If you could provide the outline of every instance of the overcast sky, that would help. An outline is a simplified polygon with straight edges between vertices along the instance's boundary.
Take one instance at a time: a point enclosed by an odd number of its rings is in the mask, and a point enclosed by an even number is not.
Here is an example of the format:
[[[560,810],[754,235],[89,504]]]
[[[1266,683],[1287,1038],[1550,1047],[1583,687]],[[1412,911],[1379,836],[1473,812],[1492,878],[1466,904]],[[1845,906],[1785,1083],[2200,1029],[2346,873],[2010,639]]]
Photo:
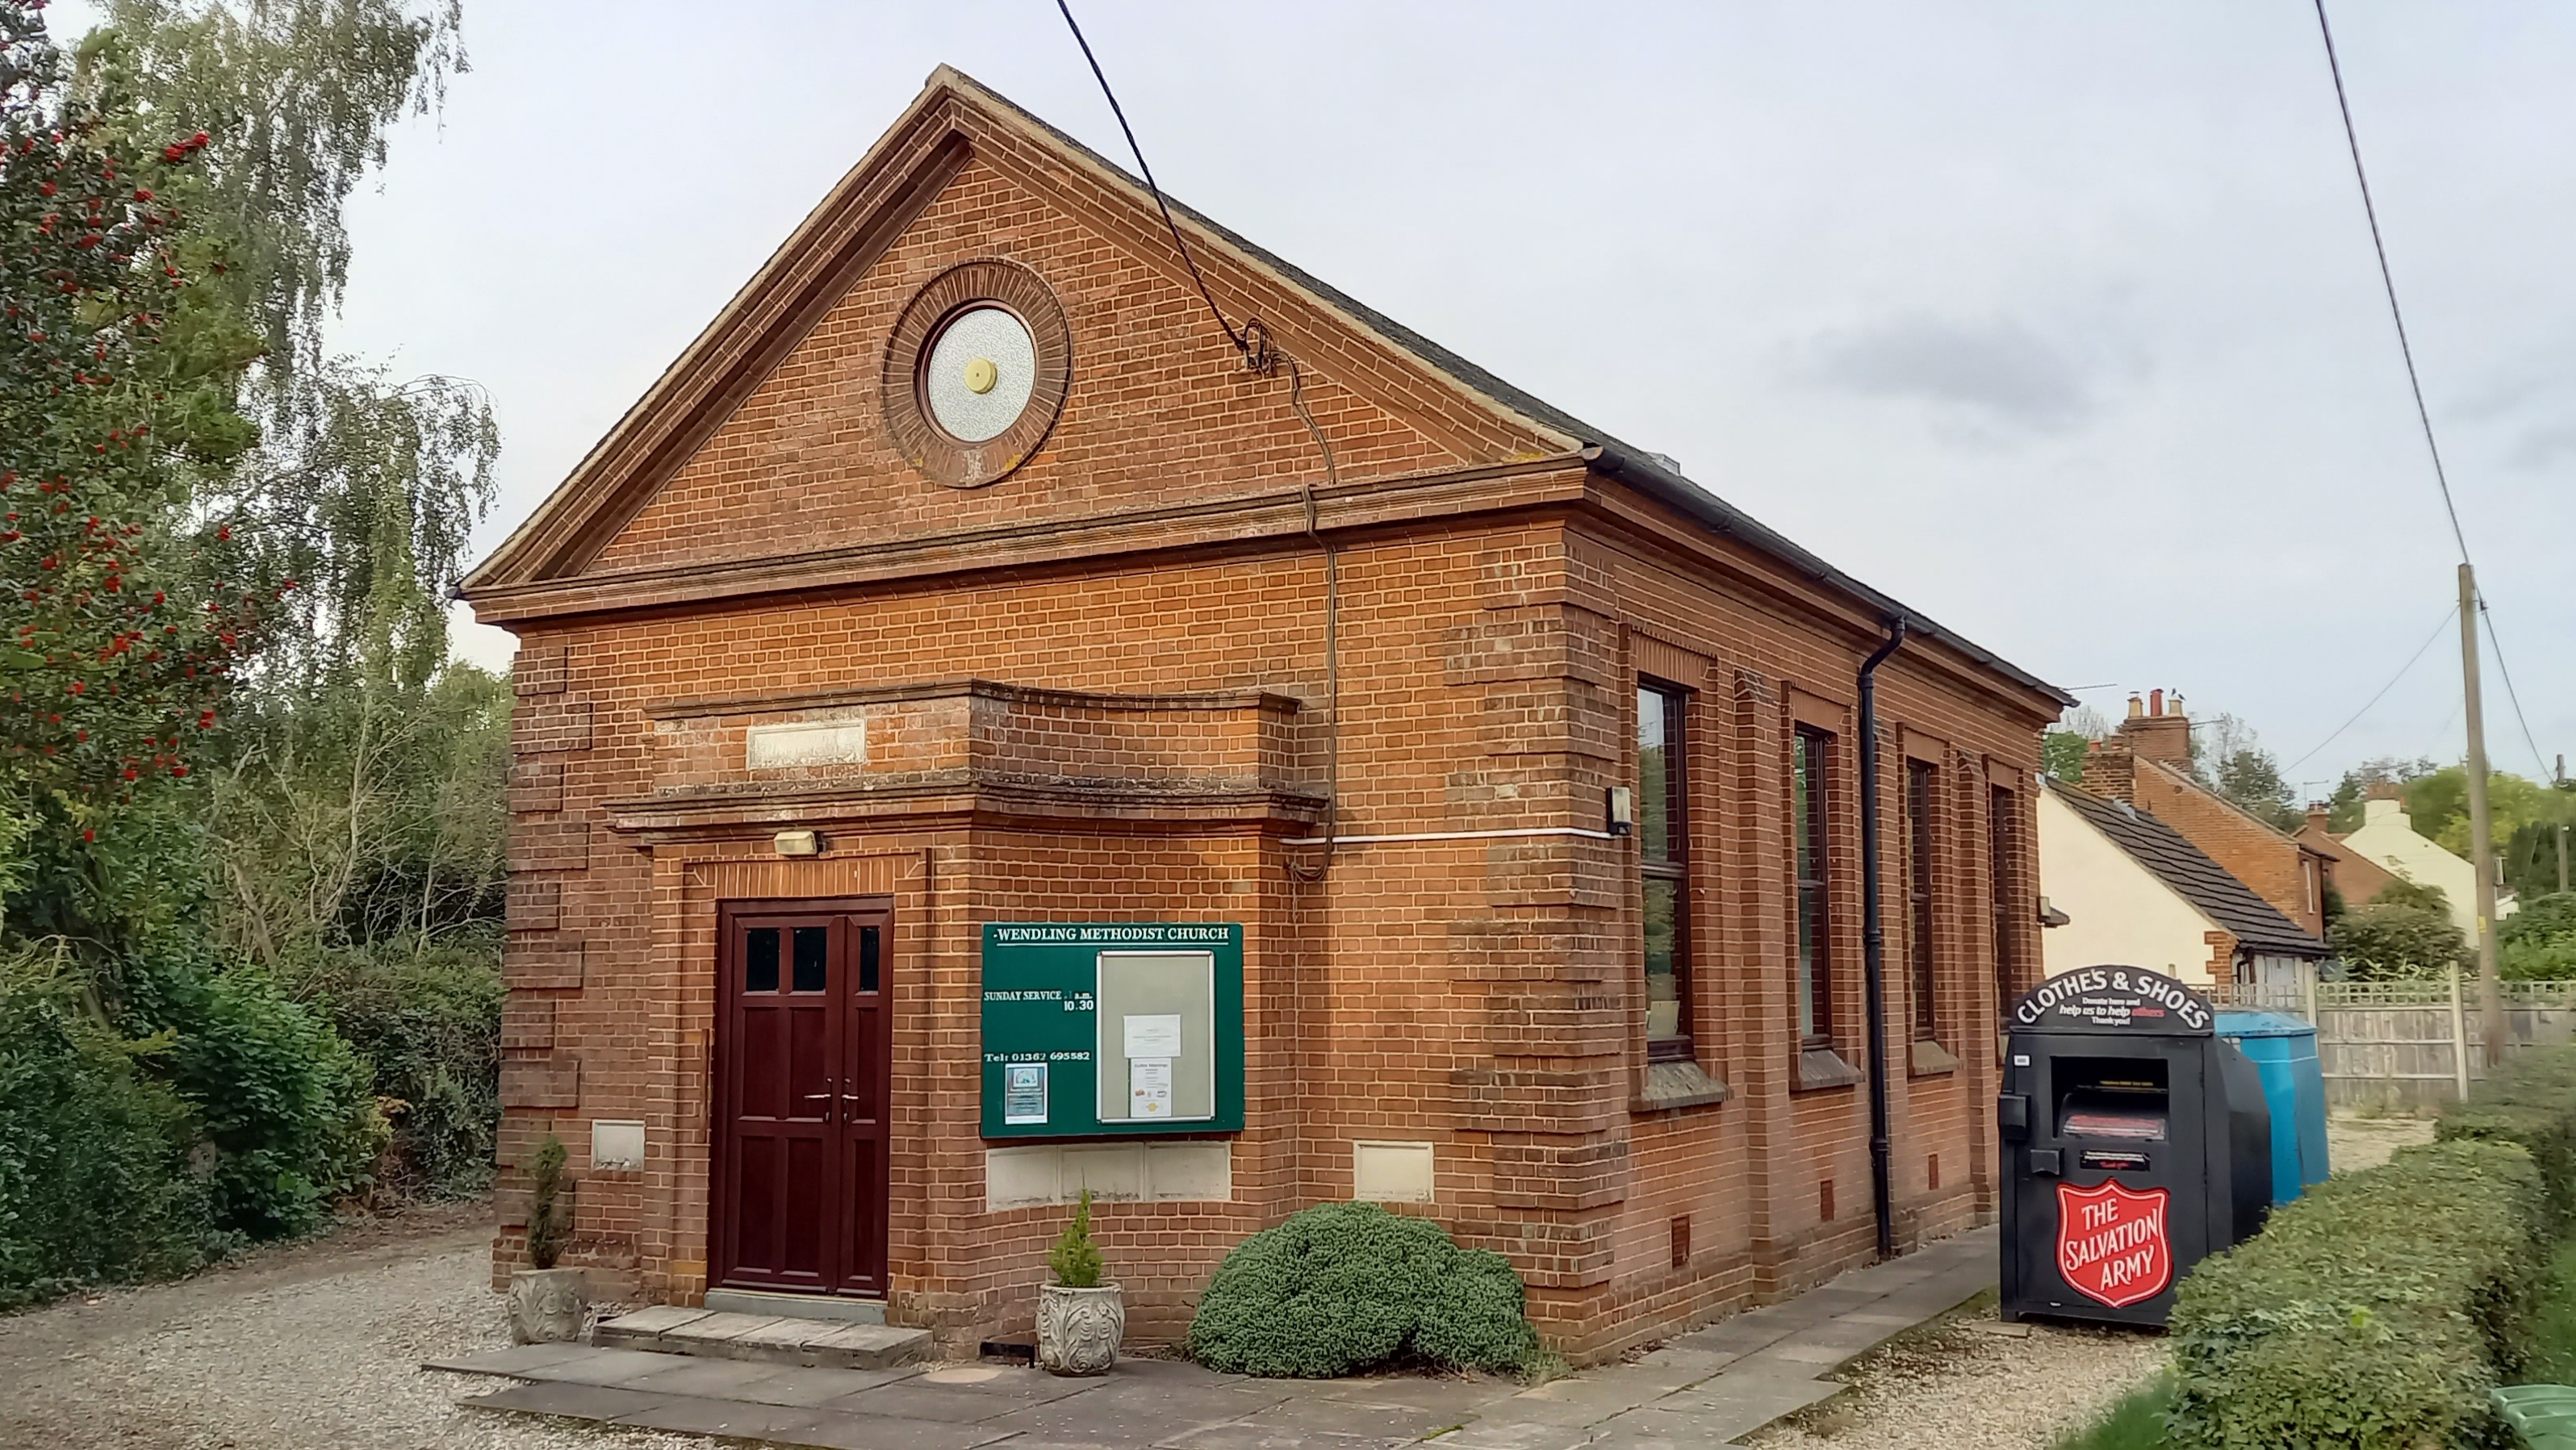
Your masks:
[[[2372,258],[2312,10],[2298,0],[2194,4],[1087,4],[1077,9],[1169,191],[1356,296],[1621,438],[1677,457],[1692,477],[1862,578],[2115,715],[2125,691],[2162,685],[2244,717],[2286,764],[2326,740],[2436,629],[2454,593],[2453,556]],[[344,346],[488,386],[505,436],[502,495],[483,547],[521,520],[946,61],[1114,157],[1124,146],[1049,3],[466,3],[471,73],[452,84],[444,119],[400,134],[380,192],[358,203]],[[2345,3],[2332,12],[2392,259],[2471,547],[2541,752],[2576,747],[2576,266],[2576,6]],[[2365,756],[2462,753],[2455,629],[2361,721],[2290,772],[2319,787]],[[2499,767],[2539,774],[2489,658],[2488,743]]]

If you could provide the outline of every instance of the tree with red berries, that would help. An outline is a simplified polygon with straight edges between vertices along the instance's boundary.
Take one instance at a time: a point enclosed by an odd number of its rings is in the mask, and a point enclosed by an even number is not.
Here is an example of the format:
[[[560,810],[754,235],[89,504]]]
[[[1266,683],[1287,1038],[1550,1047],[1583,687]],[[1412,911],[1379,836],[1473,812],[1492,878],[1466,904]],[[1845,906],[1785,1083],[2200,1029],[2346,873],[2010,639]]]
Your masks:
[[[94,839],[141,789],[190,774],[227,707],[228,681],[255,647],[285,584],[258,575],[231,519],[195,507],[204,478],[230,468],[258,434],[235,406],[259,341],[229,307],[203,305],[191,288],[221,264],[220,248],[192,225],[188,204],[206,134],[156,135],[151,119],[104,96],[79,105],[65,101],[60,60],[31,9],[0,5],[0,586],[8,597],[0,612],[0,774],[10,802],[38,830]]]

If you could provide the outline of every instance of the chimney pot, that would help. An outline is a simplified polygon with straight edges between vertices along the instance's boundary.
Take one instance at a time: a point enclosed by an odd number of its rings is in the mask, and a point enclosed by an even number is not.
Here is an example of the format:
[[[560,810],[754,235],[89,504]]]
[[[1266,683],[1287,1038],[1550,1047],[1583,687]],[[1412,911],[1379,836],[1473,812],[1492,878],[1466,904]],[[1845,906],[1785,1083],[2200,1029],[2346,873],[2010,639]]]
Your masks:
[[[2149,691],[2147,715],[2160,717],[2164,714],[2163,701],[2163,690],[2160,688]]]
[[[2140,696],[2133,692],[2128,698],[2127,716],[2133,719],[2142,717],[2145,713],[2144,705]]]

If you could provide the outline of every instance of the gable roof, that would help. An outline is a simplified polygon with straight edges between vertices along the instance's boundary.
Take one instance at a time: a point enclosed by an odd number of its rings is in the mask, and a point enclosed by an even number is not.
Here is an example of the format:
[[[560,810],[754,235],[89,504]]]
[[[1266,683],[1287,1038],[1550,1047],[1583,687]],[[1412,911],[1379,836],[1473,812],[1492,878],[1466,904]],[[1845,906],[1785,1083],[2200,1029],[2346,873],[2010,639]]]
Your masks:
[[[748,327],[788,329],[811,317],[803,294],[837,269],[811,255],[823,249],[866,245],[860,234],[883,227],[854,221],[854,214],[883,211],[908,215],[954,173],[954,157],[943,167],[920,159],[929,150],[955,150],[954,124],[943,146],[926,146],[916,131],[944,105],[997,121],[1122,192],[1140,209],[1152,206],[1152,193],[1129,172],[961,72],[942,64],[906,112],[570,475],[463,583],[465,596],[533,580],[600,532],[594,517],[617,508],[613,474],[649,467],[652,454],[674,447],[663,413],[691,391],[722,393],[721,384],[700,377],[728,364],[737,370],[778,349],[735,336]],[[1536,435],[1563,441],[1591,467],[1678,511],[1705,529],[1761,553],[1889,622],[1902,618],[1910,634],[1939,641],[1979,665],[2070,708],[2076,698],[1831,565],[1684,476],[1662,456],[1630,445],[1517,387],[1316,278],[1164,193],[1173,212],[1195,236],[1192,245],[1245,265],[1445,381],[1451,388]],[[723,405],[720,397],[701,397],[700,409]],[[912,175],[889,175],[909,162]]]
[[[2305,852],[2323,857],[2329,855],[2306,840],[2302,834],[2294,834],[2253,813],[2237,801],[2207,786],[2194,774],[2163,760],[2140,757],[2137,763],[2142,768],[2152,768],[2173,785],[2195,793],[2201,798],[2227,811],[2244,823]]]
[[[2097,796],[2046,775],[2045,787],[2146,871],[2252,950],[2312,958],[2328,955],[2324,942],[2297,925],[2197,848],[2171,826],[2126,803]]]

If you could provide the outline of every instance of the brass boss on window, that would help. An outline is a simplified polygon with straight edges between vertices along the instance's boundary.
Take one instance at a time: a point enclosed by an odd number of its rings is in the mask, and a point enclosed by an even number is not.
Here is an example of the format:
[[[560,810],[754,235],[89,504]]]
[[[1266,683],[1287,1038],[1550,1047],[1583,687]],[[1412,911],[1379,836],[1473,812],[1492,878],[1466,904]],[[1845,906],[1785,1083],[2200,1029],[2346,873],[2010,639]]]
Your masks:
[[[1010,474],[1038,450],[1062,408],[1070,377],[1070,335],[1061,306],[1038,274],[1013,262],[982,260],[958,265],[924,285],[907,304],[888,339],[881,392],[888,432],[910,462],[935,482],[958,488],[983,486]]]

